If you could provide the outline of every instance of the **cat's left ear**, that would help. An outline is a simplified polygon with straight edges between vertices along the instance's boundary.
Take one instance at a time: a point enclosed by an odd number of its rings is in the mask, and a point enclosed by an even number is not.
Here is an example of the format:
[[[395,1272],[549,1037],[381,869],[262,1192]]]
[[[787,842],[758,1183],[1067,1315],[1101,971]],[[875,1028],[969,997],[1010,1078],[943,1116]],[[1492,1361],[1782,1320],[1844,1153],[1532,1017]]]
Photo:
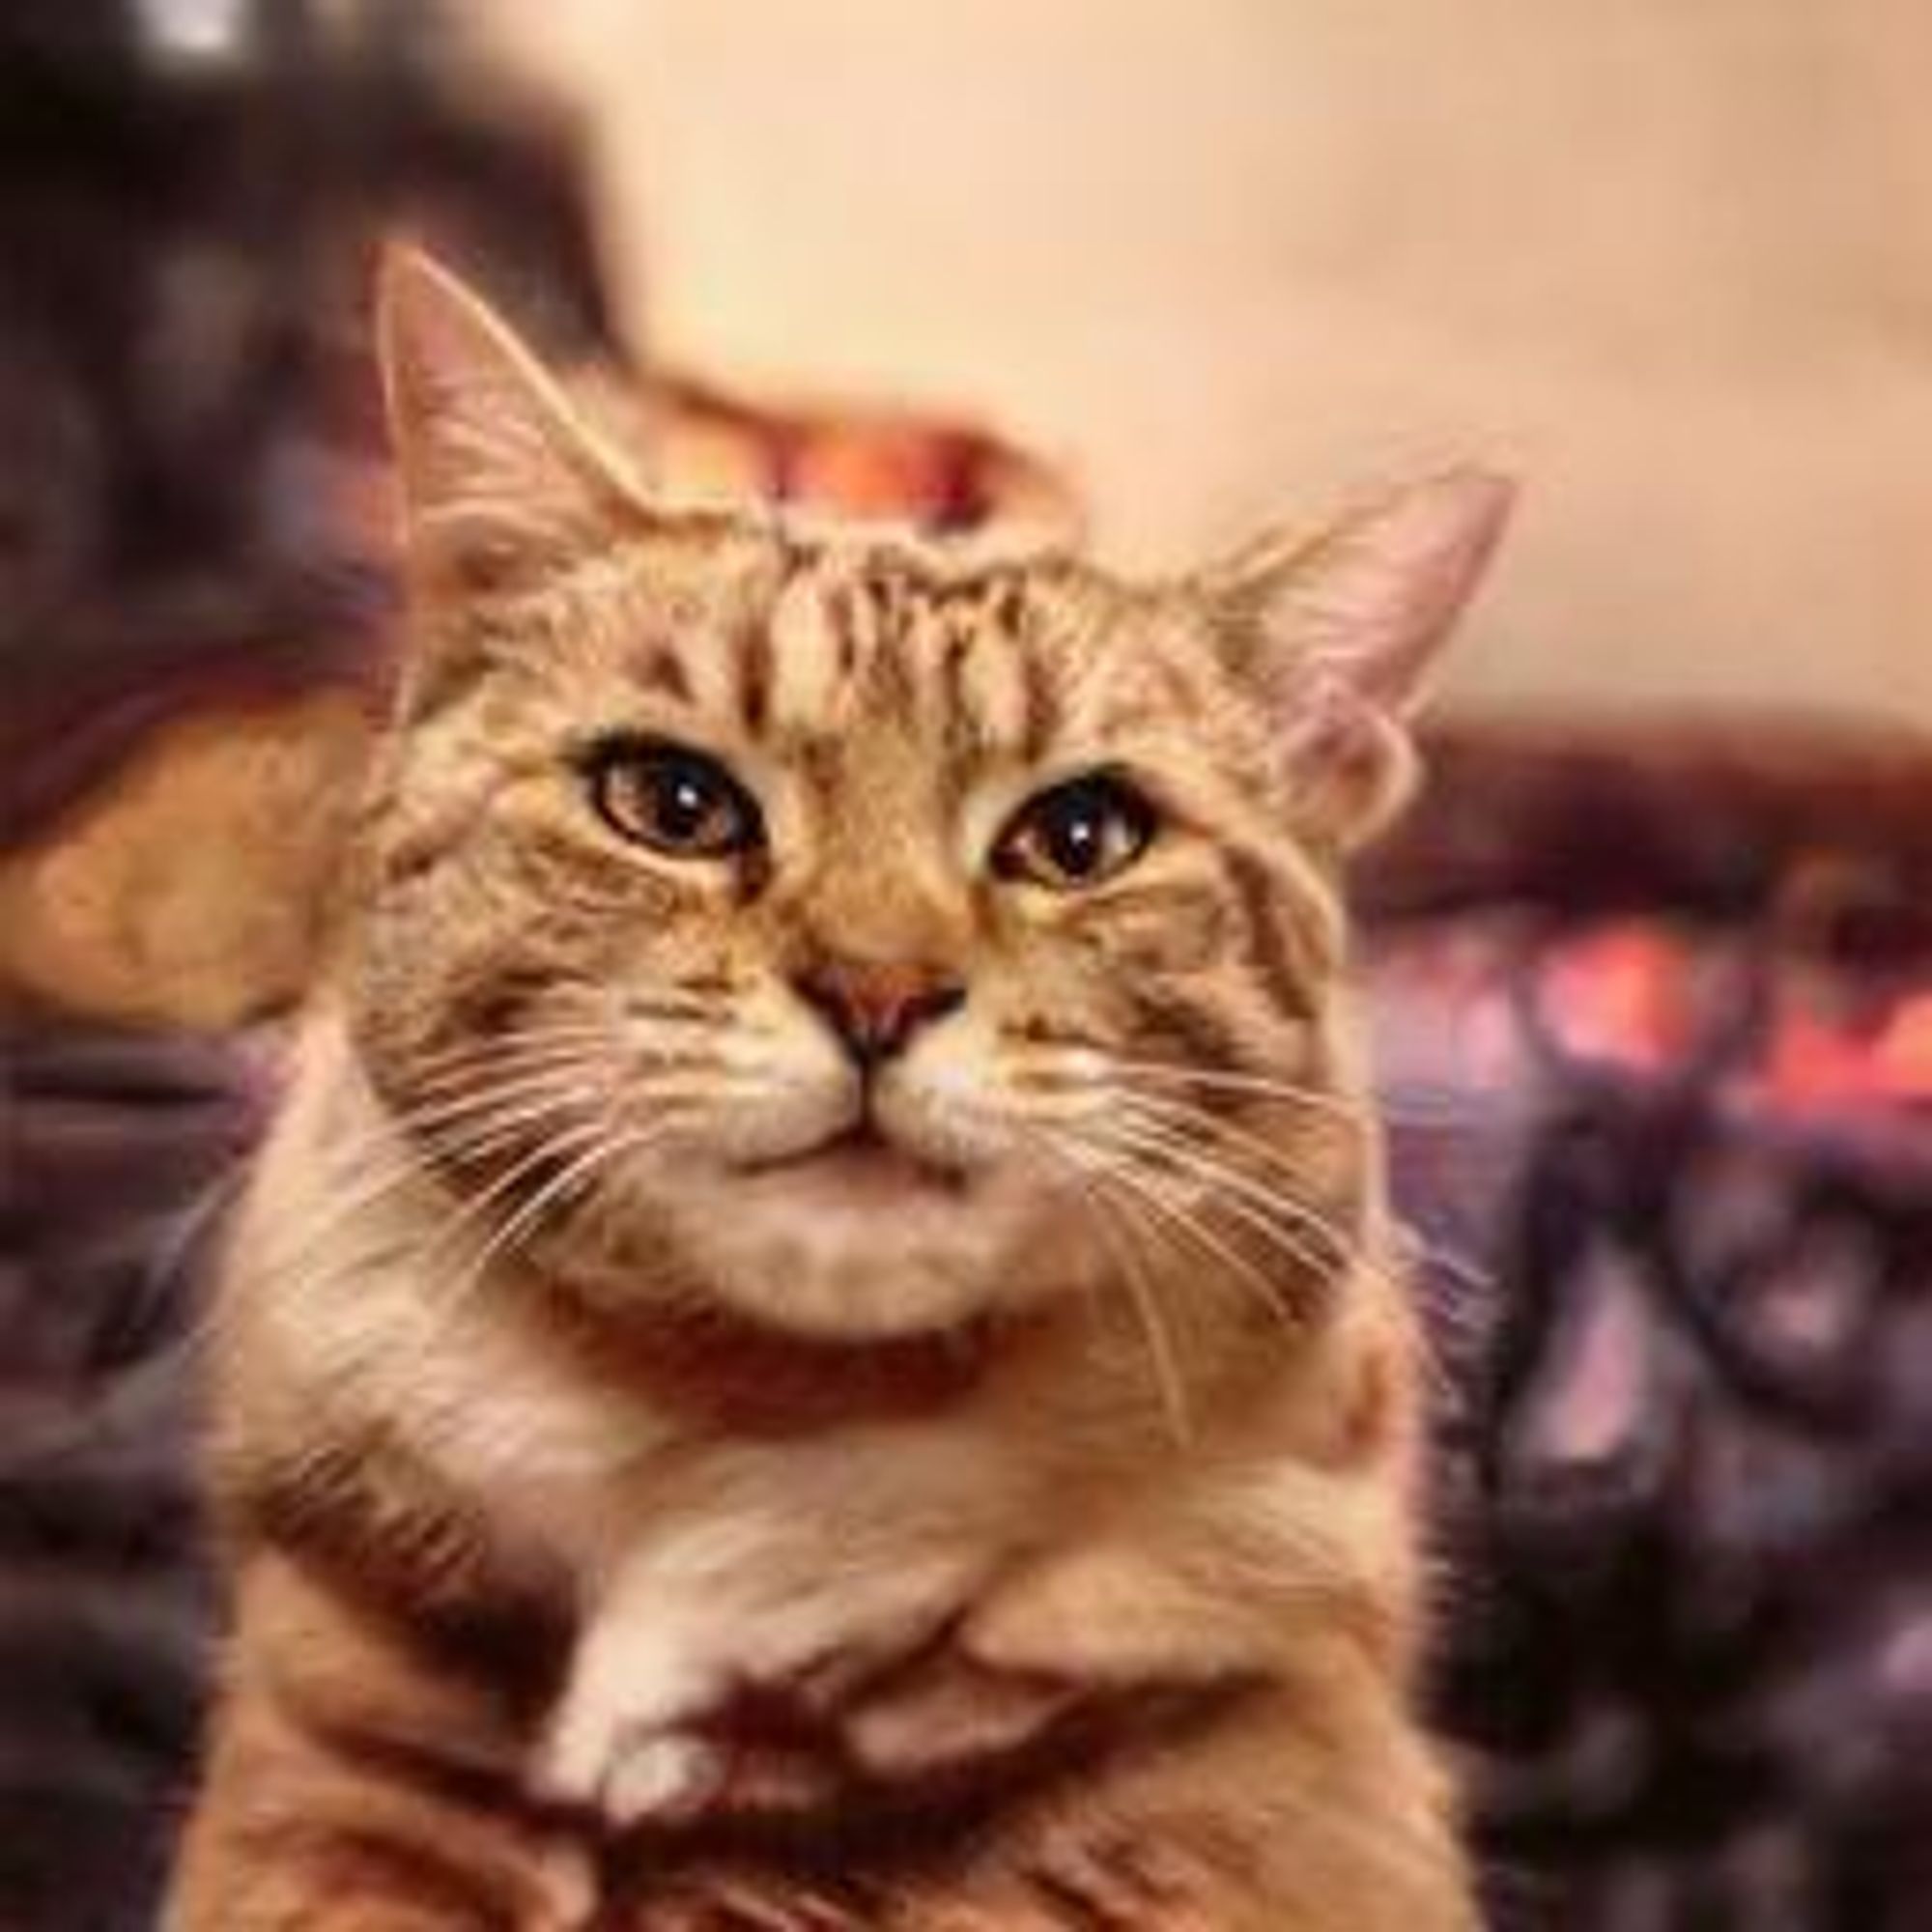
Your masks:
[[[391,244],[382,265],[377,306],[378,352],[413,571],[431,592],[459,595],[520,587],[606,542],[647,514],[639,492],[617,459],[581,423],[556,384],[480,298],[430,258],[408,245]]]
[[[1401,808],[1415,781],[1416,762],[1406,725],[1422,701],[1436,660],[1503,532],[1516,492],[1507,478],[1463,469],[1435,477],[1361,508],[1314,534],[1274,532],[1246,546],[1199,579],[1248,675],[1260,678],[1280,717],[1285,768],[1298,829],[1321,842],[1346,850],[1374,836]]]

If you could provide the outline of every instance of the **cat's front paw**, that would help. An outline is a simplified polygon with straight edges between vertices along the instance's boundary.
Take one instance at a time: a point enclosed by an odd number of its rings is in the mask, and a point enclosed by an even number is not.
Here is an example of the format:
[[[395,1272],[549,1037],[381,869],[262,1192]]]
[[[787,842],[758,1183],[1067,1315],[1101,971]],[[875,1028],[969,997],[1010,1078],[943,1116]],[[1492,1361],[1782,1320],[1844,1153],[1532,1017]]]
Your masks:
[[[700,1668],[688,1658],[674,1669],[658,1644],[606,1642],[584,1661],[549,1729],[531,1781],[540,1800],[575,1811],[595,1813],[609,1831],[683,1826],[716,1814],[793,1812],[824,1803],[841,1773],[808,1704],[723,1668]]]
[[[722,1741],[705,1733],[699,1717],[661,1719],[581,1709],[566,1709],[541,1754],[534,1780],[538,1795],[548,1803],[577,1810],[595,1811],[610,1828],[623,1830],[650,1824],[670,1825],[698,1817],[718,1802],[729,1778],[729,1751]]]
[[[718,1815],[793,1815],[828,1804],[841,1786],[847,1771],[823,1738],[807,1735],[802,1728],[770,1726],[761,1712],[732,1705],[675,1725],[620,1724],[594,1741],[554,1738],[538,1773],[537,1789],[550,1803],[595,1813],[611,1832],[649,1828],[672,1829]]]
[[[728,1771],[727,1753],[712,1726],[731,1690],[727,1676],[699,1657],[693,1648],[649,1626],[612,1623],[596,1631],[581,1651],[571,1678],[540,1747],[530,1781],[539,1799],[563,1807],[598,1813],[612,1828],[682,1821],[702,1812],[714,1800]]]

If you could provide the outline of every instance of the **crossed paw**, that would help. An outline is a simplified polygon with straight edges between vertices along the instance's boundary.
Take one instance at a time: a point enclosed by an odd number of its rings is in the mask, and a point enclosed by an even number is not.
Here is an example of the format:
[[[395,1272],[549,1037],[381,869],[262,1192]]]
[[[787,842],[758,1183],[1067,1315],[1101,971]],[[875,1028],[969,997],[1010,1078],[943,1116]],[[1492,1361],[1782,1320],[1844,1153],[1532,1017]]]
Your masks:
[[[596,1814],[612,1830],[688,1825],[712,1816],[808,1811],[857,1789],[905,1784],[943,1776],[1022,1749],[1080,1701],[1073,1687],[1049,1676],[994,1669],[966,1655],[944,1630],[891,1650],[849,1648],[826,1652],[779,1674],[698,1664],[689,1657],[673,1667],[666,1646],[641,1638],[627,1644],[605,1642],[584,1659],[544,1743],[533,1782],[546,1801]]]

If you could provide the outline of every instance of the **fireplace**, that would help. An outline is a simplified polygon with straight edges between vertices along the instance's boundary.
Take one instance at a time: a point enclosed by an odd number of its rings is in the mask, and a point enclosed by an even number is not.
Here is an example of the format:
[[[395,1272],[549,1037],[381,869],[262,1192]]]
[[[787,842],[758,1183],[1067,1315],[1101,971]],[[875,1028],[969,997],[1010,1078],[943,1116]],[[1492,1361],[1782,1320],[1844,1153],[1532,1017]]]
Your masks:
[[[1464,786],[1385,868],[1371,966],[1402,1189],[1419,1233],[1439,1365],[1438,1466],[1445,1617],[1436,1686],[1443,1723],[1463,1746],[1497,1922],[1593,1928],[1905,1928],[1932,1888],[1932,931],[1920,815],[1902,809],[1912,781],[1864,746],[1738,746],[1706,736],[1540,745],[1507,732],[1451,746],[1443,762]]]

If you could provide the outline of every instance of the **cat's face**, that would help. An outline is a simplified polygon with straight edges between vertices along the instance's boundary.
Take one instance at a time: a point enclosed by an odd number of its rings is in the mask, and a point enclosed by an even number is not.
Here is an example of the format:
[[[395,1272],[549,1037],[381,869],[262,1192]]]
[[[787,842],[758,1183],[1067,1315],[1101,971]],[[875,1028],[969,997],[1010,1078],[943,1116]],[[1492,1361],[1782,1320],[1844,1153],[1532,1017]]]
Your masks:
[[[372,830],[369,897],[350,990],[364,1060],[402,1120],[544,1262],[617,1294],[632,1277],[798,1330],[852,1336],[926,1331],[1117,1272],[1122,1249],[1224,1238],[1197,1215],[1218,1132],[1260,1128],[1310,1202],[1345,1195],[1356,1123],[1337,1117],[1328,1015],[1339,943],[1332,862],[1400,781],[1400,738],[1362,679],[1293,677],[1269,635],[1285,562],[1273,549],[1188,582],[1134,587],[1067,558],[985,561],[861,534],[806,537],[735,516],[652,510],[565,417],[554,392],[463,295],[418,265],[391,278],[389,366],[417,564],[417,657],[391,780]],[[1498,493],[1470,501],[1427,545],[1429,569],[1462,577],[1419,620],[1439,633],[1494,528]],[[1350,538],[1330,560],[1323,597],[1369,598],[1389,569]],[[1420,610],[1414,559],[1399,592]]]

